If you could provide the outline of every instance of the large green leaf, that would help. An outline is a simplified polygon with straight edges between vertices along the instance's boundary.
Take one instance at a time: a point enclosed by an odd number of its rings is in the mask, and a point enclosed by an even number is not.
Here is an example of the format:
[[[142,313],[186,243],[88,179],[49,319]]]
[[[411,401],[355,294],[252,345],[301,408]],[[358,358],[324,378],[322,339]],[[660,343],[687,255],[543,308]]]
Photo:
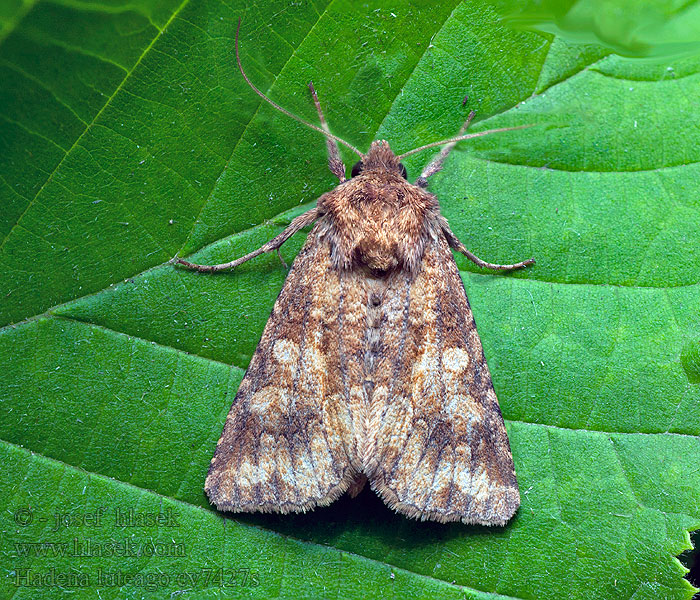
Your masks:
[[[688,530],[700,527],[700,200],[700,60],[693,56],[653,62],[622,58],[599,46],[582,46],[548,34],[506,28],[486,2],[268,3],[157,0],[132,3],[18,2],[0,10],[0,203],[0,358],[0,449],[4,462],[0,516],[3,598],[55,597],[68,587],[79,598],[164,597],[251,597],[689,598],[693,593],[676,556],[690,547]],[[260,246],[333,184],[322,139],[262,103],[237,74],[232,43],[238,16],[243,16],[242,59],[255,83],[292,111],[316,120],[305,83],[313,78],[333,131],[361,148],[381,137],[399,151],[454,134],[470,109],[478,111],[474,129],[536,123],[535,127],[463,143],[431,183],[454,230],[478,256],[500,263],[536,256],[536,267],[508,276],[485,273],[458,257],[509,432],[523,500],[518,516],[503,529],[415,522],[389,511],[369,490],[307,515],[224,517],[211,509],[201,488],[226,413],[287,271],[274,256],[254,260],[234,272],[212,276],[178,270],[166,263],[177,252],[203,262],[228,260]],[[115,509],[134,517],[163,513],[165,522],[115,523]],[[297,234],[281,252],[290,261],[304,240]],[[414,177],[431,153],[406,161]]]

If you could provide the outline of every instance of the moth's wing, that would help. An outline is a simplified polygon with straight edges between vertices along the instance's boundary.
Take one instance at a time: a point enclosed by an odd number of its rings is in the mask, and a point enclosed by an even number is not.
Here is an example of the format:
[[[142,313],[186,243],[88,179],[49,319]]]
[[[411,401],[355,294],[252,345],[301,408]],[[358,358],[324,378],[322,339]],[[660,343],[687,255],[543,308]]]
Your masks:
[[[389,506],[409,517],[490,525],[506,523],[517,510],[520,500],[508,438],[468,300],[453,256],[444,238],[440,238],[427,244],[420,271],[414,278],[394,283],[382,338],[381,362],[376,371],[375,390],[370,411],[370,445],[366,456],[371,484]]]
[[[295,512],[330,503],[347,489],[357,474],[349,456],[359,419],[348,405],[342,379],[339,373],[339,315],[343,295],[338,271],[331,267],[330,246],[319,233],[318,223],[292,265],[229,413],[206,479],[205,489],[211,501],[221,510]]]

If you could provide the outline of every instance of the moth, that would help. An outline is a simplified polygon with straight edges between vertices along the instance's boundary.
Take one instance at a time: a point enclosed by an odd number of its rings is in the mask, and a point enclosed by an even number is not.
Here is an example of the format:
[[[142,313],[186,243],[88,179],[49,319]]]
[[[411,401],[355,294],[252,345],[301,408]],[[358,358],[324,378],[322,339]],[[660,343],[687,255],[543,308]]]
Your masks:
[[[520,499],[509,442],[476,326],[452,252],[456,250],[484,269],[514,270],[534,263],[532,259],[509,265],[488,264],[467,250],[441,214],[437,198],[427,190],[428,177],[439,171],[449,153],[459,141],[511,128],[464,134],[473,112],[456,137],[395,155],[386,141],[374,141],[366,154],[329,132],[313,83],[308,84],[319,116],[320,127],[301,119],[275,103],[253,85],[243,70],[238,49],[239,20],[235,44],[238,67],[248,85],[275,108],[326,136],[330,170],[339,180],[339,186],[319,197],[316,207],[294,219],[282,233],[250,254],[221,265],[198,265],[176,257],[174,263],[206,273],[231,269],[263,253],[275,251],[297,231],[314,224],[303,247],[293,263],[229,412],[206,478],[205,492],[220,511],[303,512],[330,503],[346,491],[355,496],[367,482],[392,509],[412,518],[503,526],[516,512]],[[401,159],[435,146],[444,147],[411,185]],[[348,180],[337,142],[343,143],[360,157]]]

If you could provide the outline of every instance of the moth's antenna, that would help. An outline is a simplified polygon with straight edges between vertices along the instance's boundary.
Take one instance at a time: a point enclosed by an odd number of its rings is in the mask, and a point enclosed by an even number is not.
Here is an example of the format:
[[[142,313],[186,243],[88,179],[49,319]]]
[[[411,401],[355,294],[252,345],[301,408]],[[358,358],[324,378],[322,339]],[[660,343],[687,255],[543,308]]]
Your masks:
[[[306,121],[280,106],[269,98],[254,85],[247,76],[244,71],[240,60],[238,44],[241,22],[241,18],[239,17],[235,40],[235,51],[237,63],[240,71],[247,84],[263,99],[275,108],[290,117],[312,129],[316,130],[325,136],[343,144],[362,158],[365,156],[356,148],[347,142],[315,125]]]
[[[483,136],[499,132],[511,131],[531,127],[535,124],[528,124],[520,126],[494,129],[481,132],[463,135],[428,144],[414,149],[397,156],[398,160],[400,161],[411,155],[432,147],[448,144],[453,144],[460,141]]]

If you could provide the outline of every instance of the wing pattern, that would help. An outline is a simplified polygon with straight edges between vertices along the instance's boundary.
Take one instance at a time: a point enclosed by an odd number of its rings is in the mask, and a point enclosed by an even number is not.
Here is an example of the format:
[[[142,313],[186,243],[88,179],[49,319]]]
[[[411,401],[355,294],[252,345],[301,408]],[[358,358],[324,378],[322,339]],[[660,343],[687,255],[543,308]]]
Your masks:
[[[360,340],[364,331],[363,306],[357,306],[352,287],[340,273],[331,267],[329,242],[320,236],[317,224],[292,266],[232,406],[210,467],[204,489],[218,509],[238,511],[300,511],[329,503],[345,491],[355,478],[360,465],[355,454],[356,440],[361,438],[366,409],[349,382],[354,364],[354,355],[361,354],[362,347],[352,348],[353,339]]]
[[[394,288],[388,295],[396,300],[386,305],[381,365],[375,372],[374,394],[370,406],[370,440],[366,453],[366,468],[372,486],[389,505],[408,516],[441,521],[461,520],[468,523],[505,524],[519,506],[519,494],[507,435],[476,326],[456,264],[445,239],[440,237],[427,245],[419,273],[412,280],[407,274],[392,284]]]
[[[323,233],[325,224],[318,222],[292,267],[231,408],[204,487],[218,509],[238,511],[302,511],[329,503],[365,477],[388,505],[409,517],[492,525],[506,523],[519,506],[519,494],[507,435],[472,313],[452,254],[444,235],[431,236],[418,271],[399,270],[379,276],[361,268],[339,269],[333,266],[331,244]]]

